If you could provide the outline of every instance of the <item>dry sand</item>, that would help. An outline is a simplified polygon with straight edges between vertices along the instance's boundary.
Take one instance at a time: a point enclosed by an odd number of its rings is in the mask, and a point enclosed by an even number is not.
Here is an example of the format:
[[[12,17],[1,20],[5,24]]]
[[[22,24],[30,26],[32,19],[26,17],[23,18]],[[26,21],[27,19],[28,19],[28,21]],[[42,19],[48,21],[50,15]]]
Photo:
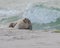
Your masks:
[[[60,48],[60,33],[53,33],[53,31],[47,31],[49,30],[43,31],[44,30],[37,31],[31,30],[33,31],[28,30],[24,30],[12,29],[2,29],[1,27],[0,32],[0,48]]]

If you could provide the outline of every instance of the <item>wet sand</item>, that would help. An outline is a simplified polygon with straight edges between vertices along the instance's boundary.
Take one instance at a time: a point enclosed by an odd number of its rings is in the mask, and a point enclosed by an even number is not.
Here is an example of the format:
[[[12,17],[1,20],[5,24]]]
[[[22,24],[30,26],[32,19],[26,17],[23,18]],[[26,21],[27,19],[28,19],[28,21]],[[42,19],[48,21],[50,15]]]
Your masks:
[[[0,31],[0,48],[60,48],[60,33],[54,33],[53,31],[49,30],[50,31],[46,30],[37,30],[39,31],[35,30],[36,31],[32,30],[33,31],[29,30],[25,30],[11,29],[5,29],[1,28]]]

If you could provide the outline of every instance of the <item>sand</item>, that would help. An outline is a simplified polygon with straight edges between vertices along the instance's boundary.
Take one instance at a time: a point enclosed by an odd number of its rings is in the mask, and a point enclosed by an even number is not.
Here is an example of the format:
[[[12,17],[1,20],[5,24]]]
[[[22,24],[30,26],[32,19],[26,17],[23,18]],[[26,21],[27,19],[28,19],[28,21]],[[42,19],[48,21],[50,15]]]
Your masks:
[[[36,31],[32,30],[25,30],[11,29],[5,29],[1,28],[0,31],[0,48],[60,48],[60,33],[54,33],[53,31],[49,30],[50,31],[46,30],[37,30],[39,31],[35,30]]]

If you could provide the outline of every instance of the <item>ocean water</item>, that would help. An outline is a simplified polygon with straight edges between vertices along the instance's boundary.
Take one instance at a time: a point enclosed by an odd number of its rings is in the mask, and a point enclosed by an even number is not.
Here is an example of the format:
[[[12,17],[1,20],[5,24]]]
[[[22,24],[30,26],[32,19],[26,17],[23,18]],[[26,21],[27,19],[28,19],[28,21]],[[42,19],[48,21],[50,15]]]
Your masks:
[[[25,12],[21,12],[17,10],[13,10],[9,9],[0,8],[0,26],[4,28],[5,27],[7,23],[17,21],[18,19],[25,18],[29,18],[31,20],[33,28],[33,30],[39,30],[52,29],[60,29],[60,8],[50,7],[43,5],[45,4],[38,3],[36,4],[28,4],[28,5],[24,11]]]

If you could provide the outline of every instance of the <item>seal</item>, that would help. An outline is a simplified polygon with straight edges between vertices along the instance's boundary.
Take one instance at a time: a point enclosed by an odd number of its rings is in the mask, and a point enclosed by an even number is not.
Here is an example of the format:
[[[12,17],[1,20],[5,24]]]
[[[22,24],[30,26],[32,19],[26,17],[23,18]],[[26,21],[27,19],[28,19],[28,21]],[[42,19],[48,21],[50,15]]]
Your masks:
[[[22,18],[24,19],[20,19],[14,23],[10,23],[9,27],[11,27],[17,29],[27,29],[32,30],[32,25],[31,21],[27,18]]]

